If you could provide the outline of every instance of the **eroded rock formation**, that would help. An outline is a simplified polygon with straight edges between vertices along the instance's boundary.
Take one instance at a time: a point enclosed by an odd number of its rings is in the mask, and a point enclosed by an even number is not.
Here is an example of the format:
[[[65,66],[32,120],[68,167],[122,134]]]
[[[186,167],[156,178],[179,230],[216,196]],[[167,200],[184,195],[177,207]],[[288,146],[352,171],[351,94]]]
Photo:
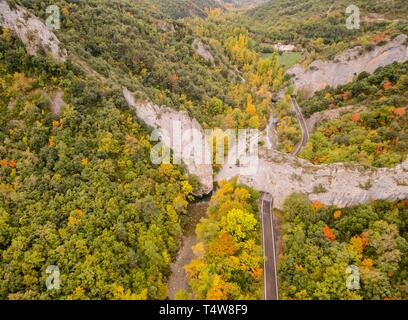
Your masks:
[[[21,6],[16,6],[16,9],[12,9],[5,0],[0,0],[0,25],[13,31],[21,40],[24,44],[29,54],[35,55],[39,48],[42,47],[46,52],[50,53],[55,60],[60,61],[65,61],[67,56],[66,50],[61,48],[60,42],[53,32],[50,31],[44,23]]]
[[[258,190],[271,193],[274,198],[274,208],[282,209],[283,201],[291,194],[297,192],[308,194],[310,199],[319,201],[327,205],[335,205],[342,207],[363,203],[375,199],[386,199],[391,200],[404,199],[408,198],[408,161],[393,168],[369,168],[358,165],[348,164],[313,165],[309,162],[295,157],[272,150],[261,149],[258,170],[256,174],[248,176],[240,175],[240,168],[237,166],[225,165],[215,178],[217,181],[238,176],[240,182],[248,185]]]
[[[210,51],[208,51],[201,40],[197,39],[195,39],[192,44],[192,48],[194,49],[195,53],[201,57],[206,61],[212,63],[214,63],[214,58]]]
[[[334,87],[352,81],[354,76],[364,72],[372,73],[378,68],[396,62],[402,63],[408,60],[408,49],[406,41],[408,37],[405,35],[400,35],[382,46],[376,46],[372,51],[367,51],[361,47],[356,47],[346,51],[335,57],[334,61],[323,61],[319,60],[312,62],[306,70],[298,63],[286,72],[293,76],[293,81],[297,91],[302,90],[309,96],[315,92],[323,89],[327,86]]]
[[[196,192],[196,195],[204,195],[210,193],[213,188],[213,170],[211,162],[212,157],[211,152],[206,140],[204,131],[198,122],[194,119],[190,118],[187,112],[177,111],[167,107],[161,106],[146,102],[139,102],[135,101],[133,94],[124,87],[123,94],[129,106],[135,111],[137,116],[152,128],[161,130],[158,134],[161,140],[174,151],[179,149],[182,162],[186,165],[187,171],[198,178],[201,184],[201,189]],[[192,158],[190,153],[185,150],[180,150],[189,145],[197,146],[202,149],[198,152],[201,158],[197,161]],[[179,130],[182,134],[181,141],[178,136]]]

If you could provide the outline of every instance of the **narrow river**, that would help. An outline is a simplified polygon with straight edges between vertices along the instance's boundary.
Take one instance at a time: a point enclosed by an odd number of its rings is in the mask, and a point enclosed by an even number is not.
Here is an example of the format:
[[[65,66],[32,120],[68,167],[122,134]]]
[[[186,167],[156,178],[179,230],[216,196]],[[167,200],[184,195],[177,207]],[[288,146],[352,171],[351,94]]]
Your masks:
[[[188,210],[188,219],[187,223],[184,227],[184,233],[182,246],[175,261],[171,266],[171,275],[168,282],[169,295],[169,299],[173,300],[177,292],[182,289],[188,291],[189,287],[186,273],[183,266],[187,265],[194,257],[192,248],[196,243],[196,238],[195,229],[201,218],[205,217],[207,209],[209,206],[209,198],[204,198],[204,199],[190,204]]]

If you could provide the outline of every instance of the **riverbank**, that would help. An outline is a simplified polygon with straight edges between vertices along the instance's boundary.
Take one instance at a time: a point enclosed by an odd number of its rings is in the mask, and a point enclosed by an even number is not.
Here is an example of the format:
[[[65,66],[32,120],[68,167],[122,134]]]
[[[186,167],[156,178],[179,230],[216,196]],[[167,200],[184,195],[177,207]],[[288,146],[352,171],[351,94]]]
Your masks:
[[[184,227],[184,233],[182,246],[175,261],[171,264],[171,275],[168,282],[169,298],[170,300],[174,300],[176,293],[180,290],[189,290],[187,275],[184,269],[184,266],[190,263],[193,258],[194,260],[194,255],[192,248],[196,243],[196,234],[195,232],[196,226],[205,215],[209,206],[209,198],[201,201],[192,203],[189,205],[188,212],[188,219],[187,223]]]

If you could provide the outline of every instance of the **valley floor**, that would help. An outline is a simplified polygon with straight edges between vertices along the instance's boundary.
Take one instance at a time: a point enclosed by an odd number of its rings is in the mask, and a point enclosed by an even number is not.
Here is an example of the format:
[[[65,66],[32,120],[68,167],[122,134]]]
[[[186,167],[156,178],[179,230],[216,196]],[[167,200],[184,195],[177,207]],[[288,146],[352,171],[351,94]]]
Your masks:
[[[169,296],[170,300],[174,300],[178,291],[183,290],[188,291],[189,289],[187,275],[184,269],[185,266],[191,262],[195,257],[192,247],[196,244],[196,238],[195,229],[201,218],[205,217],[207,209],[209,205],[209,201],[200,201],[200,202],[189,204],[188,214],[189,220],[184,230],[184,234],[182,246],[175,261],[171,264],[171,275],[168,282]]]

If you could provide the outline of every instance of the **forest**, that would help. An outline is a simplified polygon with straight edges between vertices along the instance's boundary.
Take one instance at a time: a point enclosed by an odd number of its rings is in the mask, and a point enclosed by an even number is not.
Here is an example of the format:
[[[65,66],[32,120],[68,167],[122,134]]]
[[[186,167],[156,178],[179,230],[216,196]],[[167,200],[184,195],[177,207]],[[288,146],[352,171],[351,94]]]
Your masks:
[[[153,167],[149,160],[150,144],[147,131],[123,105],[115,92],[103,89],[76,74],[74,68],[56,65],[41,56],[29,57],[19,42],[4,29],[0,37],[0,186],[0,299],[163,299],[167,297],[166,279],[169,273],[169,265],[179,246],[186,209],[193,188],[181,168],[168,165]],[[61,290],[48,290],[44,285],[47,275],[45,271],[50,264],[58,266],[61,276]],[[65,104],[58,114],[50,112],[50,98],[57,87],[63,88]]]
[[[61,11],[61,29],[55,32],[71,54],[71,61],[78,66],[84,63],[97,72],[108,84],[119,83],[135,93],[137,98],[147,100],[179,110],[185,110],[205,127],[217,127],[224,128],[245,127],[260,128],[265,125],[271,106],[270,95],[284,83],[283,72],[275,57],[263,59],[252,48],[251,40],[246,31],[238,26],[230,29],[222,25],[222,9],[207,10],[205,16],[173,20],[167,6],[162,5],[163,1],[155,0],[156,5],[148,4],[144,1],[118,0],[111,1],[101,0],[92,0],[87,2],[13,0],[12,2],[22,4],[39,17],[46,19],[45,9],[49,4],[57,5]],[[210,50],[214,61],[207,61],[196,53],[192,45],[197,38],[202,38],[203,45]]]
[[[263,277],[263,252],[260,240],[260,225],[258,213],[258,203],[259,193],[243,185],[238,185],[236,179],[229,181],[220,181],[218,191],[211,199],[210,206],[207,212],[207,218],[201,220],[196,229],[198,243],[193,248],[196,258],[185,267],[192,292],[180,291],[176,294],[178,299],[192,298],[196,299],[221,300],[239,300],[262,299]]]
[[[308,117],[317,112],[350,106],[354,106],[354,111],[344,113],[340,118],[324,122],[318,126],[300,156],[315,164],[339,162],[352,162],[375,167],[391,167],[402,162],[406,159],[408,147],[408,121],[406,110],[408,103],[408,63],[401,64],[395,63],[379,69],[373,74],[363,73],[357,76],[353,82],[334,89],[327,89],[317,93],[311,98],[300,103],[304,114]]]
[[[284,251],[279,264],[280,293],[283,299],[359,300],[364,299],[374,300],[407,299],[408,295],[408,201],[403,201],[392,203],[387,201],[379,200],[366,204],[348,208],[340,209],[333,206],[328,207],[317,201],[310,201],[304,194],[294,194],[286,200],[282,214],[284,221],[282,232]],[[347,271],[348,266],[356,266],[358,271],[357,278],[359,289],[348,288],[347,283],[350,275]]]

